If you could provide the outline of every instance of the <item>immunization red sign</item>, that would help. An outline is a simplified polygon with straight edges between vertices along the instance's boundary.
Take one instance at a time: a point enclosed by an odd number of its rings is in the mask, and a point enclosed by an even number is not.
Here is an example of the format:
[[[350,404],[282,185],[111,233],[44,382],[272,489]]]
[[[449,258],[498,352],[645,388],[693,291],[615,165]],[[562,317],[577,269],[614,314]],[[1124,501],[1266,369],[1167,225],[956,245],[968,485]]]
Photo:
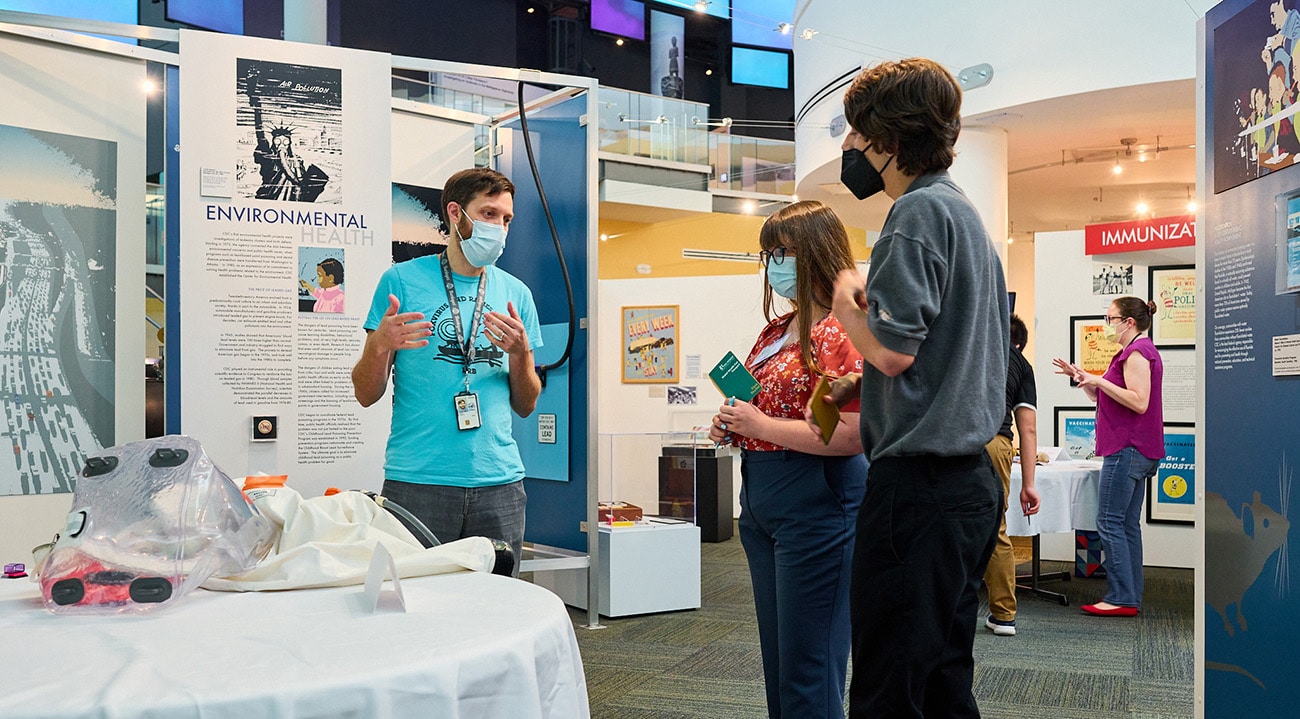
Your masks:
[[[1195,245],[1195,215],[1185,215],[1144,220],[1089,225],[1085,226],[1085,242],[1086,254],[1091,255],[1162,249]]]

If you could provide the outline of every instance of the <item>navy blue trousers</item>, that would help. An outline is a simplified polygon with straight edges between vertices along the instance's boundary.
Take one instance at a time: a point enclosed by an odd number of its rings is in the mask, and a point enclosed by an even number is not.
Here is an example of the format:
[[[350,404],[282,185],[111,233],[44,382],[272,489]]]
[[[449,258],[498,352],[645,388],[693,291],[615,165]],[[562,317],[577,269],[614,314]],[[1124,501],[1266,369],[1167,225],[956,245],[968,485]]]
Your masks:
[[[853,679],[850,689],[850,716],[855,719],[908,718],[977,719],[980,715],[973,693],[973,647],[980,583],[997,540],[1003,502],[1001,484],[985,451],[961,457],[918,456],[878,458],[870,466],[866,495],[858,518],[852,582]]]
[[[849,590],[856,516],[864,491],[868,464],[863,456],[823,457],[788,451],[743,452],[739,535],[747,556],[755,598],[769,717],[791,719],[843,718],[843,697],[850,646]]]

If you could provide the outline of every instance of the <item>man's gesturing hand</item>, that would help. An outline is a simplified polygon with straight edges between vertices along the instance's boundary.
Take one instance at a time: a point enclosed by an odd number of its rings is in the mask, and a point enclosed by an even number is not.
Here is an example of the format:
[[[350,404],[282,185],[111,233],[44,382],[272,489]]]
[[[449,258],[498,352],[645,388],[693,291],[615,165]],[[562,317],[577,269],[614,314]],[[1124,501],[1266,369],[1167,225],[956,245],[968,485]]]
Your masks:
[[[389,294],[390,305],[375,332],[375,349],[385,352],[423,347],[428,345],[427,337],[431,335],[432,322],[424,321],[424,315],[419,312],[409,312],[399,313],[400,301],[396,296]]]

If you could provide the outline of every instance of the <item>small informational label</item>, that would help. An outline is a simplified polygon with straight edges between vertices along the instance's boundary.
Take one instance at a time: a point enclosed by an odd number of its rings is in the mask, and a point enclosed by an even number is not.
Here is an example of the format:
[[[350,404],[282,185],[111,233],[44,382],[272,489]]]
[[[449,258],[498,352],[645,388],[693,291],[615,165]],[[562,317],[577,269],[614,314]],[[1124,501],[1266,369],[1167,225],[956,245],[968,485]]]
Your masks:
[[[204,167],[200,169],[200,195],[205,197],[232,198],[234,189],[234,171],[225,169]]]
[[[665,398],[667,394],[665,386],[653,386],[648,388],[648,398]]]
[[[697,354],[686,354],[685,358],[684,379],[697,379],[701,377],[701,355]]]
[[[538,415],[538,442],[548,444],[557,444],[556,436],[557,418],[555,414],[542,413]]]
[[[1273,336],[1273,353],[1272,372],[1273,376],[1293,376],[1300,375],[1300,334]]]

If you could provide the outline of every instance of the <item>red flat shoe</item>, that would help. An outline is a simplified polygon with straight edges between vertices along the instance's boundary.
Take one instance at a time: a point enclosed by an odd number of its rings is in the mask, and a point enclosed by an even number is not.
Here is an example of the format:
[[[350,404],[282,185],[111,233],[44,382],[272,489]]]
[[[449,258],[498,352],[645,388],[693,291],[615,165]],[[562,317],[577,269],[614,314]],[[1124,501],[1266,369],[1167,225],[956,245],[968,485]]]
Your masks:
[[[1131,617],[1136,616],[1139,612],[1138,608],[1129,606],[1118,606],[1108,609],[1101,608],[1094,604],[1080,606],[1081,610],[1085,613],[1096,616],[1112,616]]]

